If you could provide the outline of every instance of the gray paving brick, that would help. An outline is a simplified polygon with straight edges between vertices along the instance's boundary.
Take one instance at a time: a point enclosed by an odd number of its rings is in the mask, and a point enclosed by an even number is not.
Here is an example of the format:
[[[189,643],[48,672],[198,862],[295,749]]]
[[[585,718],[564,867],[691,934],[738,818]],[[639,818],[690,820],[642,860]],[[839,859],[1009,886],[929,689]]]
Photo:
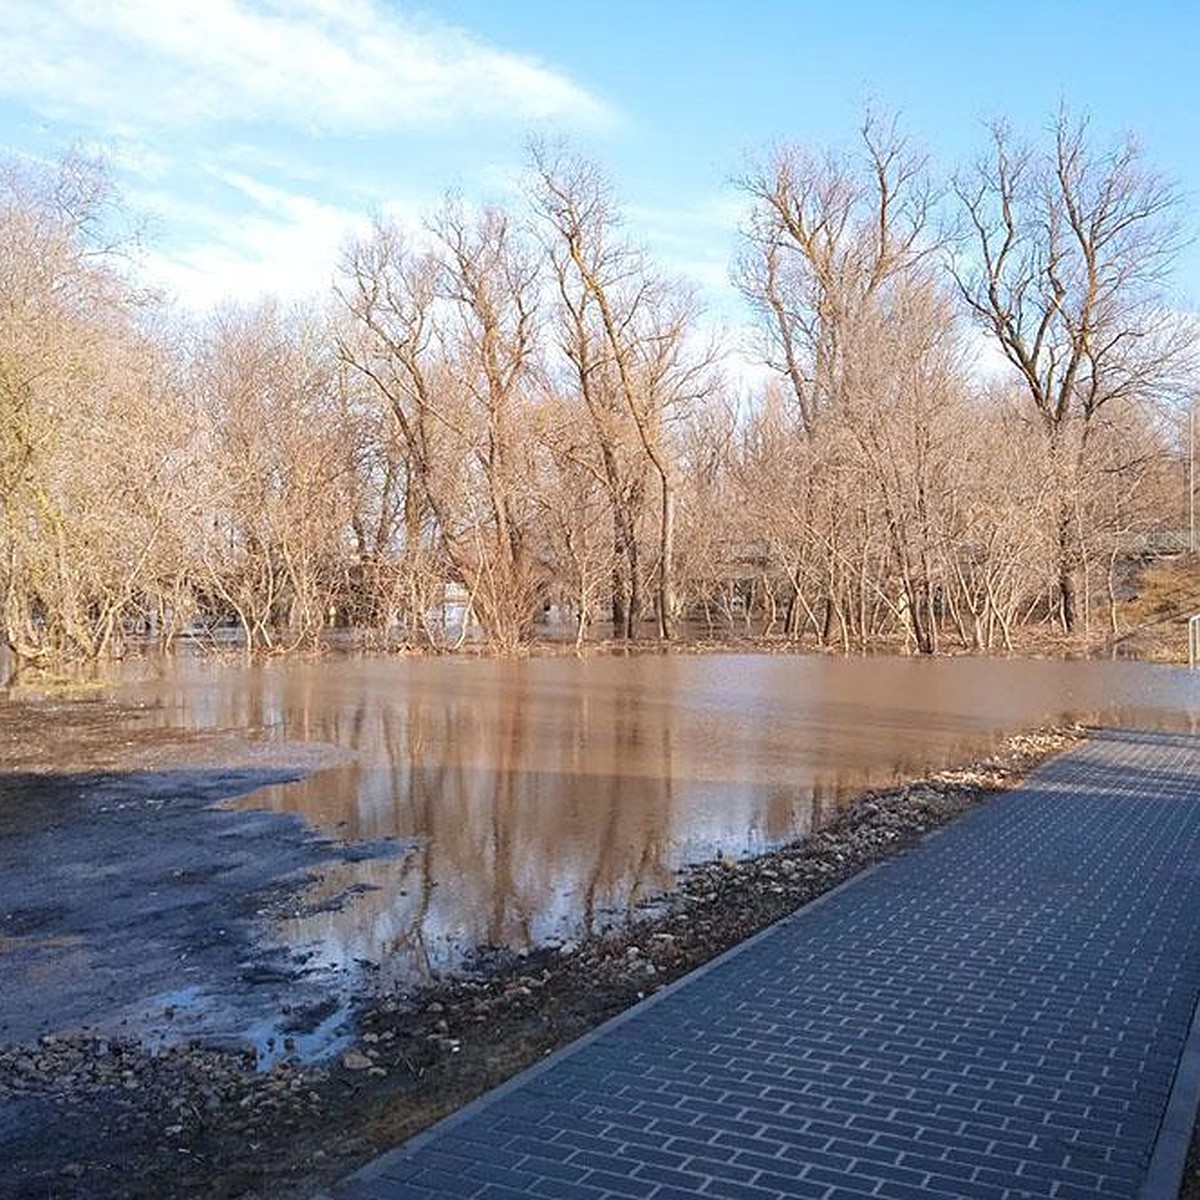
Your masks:
[[[710,1177],[700,1172],[690,1170],[685,1167],[667,1167],[656,1164],[640,1164],[635,1168],[634,1178],[647,1180],[659,1187],[670,1187],[687,1190],[692,1196],[697,1194]]]
[[[530,1195],[548,1200],[606,1200],[608,1193],[600,1189],[576,1182],[565,1181],[555,1178],[541,1178],[531,1189]]]
[[[716,1179],[747,1183],[751,1181],[758,1172],[758,1168],[745,1165],[737,1160],[729,1161],[704,1157],[689,1159],[687,1166],[688,1170],[706,1175]]]
[[[632,1200],[644,1200],[657,1190],[657,1183],[637,1176],[624,1173],[610,1173],[597,1171],[587,1177],[583,1182],[600,1189],[614,1196],[634,1198]]]
[[[826,1196],[828,1191],[826,1185],[784,1175],[764,1174],[755,1178],[754,1186],[780,1197],[797,1198],[816,1198]]]
[[[392,1181],[407,1181],[422,1170],[422,1166],[410,1158],[404,1158],[393,1155],[377,1164],[379,1177]]]
[[[670,1136],[654,1130],[639,1130],[631,1128],[620,1127],[620,1135],[628,1145],[646,1148],[662,1149],[672,1140]]]
[[[564,1143],[558,1143],[540,1138],[521,1136],[508,1143],[506,1149],[520,1156],[531,1156],[546,1160],[564,1161],[576,1152],[574,1148]]]
[[[379,1178],[367,1180],[359,1180],[355,1182],[353,1194],[356,1200],[434,1200],[431,1192],[424,1188],[414,1188],[405,1183]]]
[[[526,1200],[529,1193],[525,1188],[518,1189],[499,1184],[489,1183],[479,1195],[481,1200]]]
[[[723,1200],[778,1200],[779,1193],[748,1184],[726,1179],[712,1179],[706,1183],[700,1194],[704,1197],[719,1197]]]
[[[480,1195],[487,1185],[486,1180],[472,1179],[434,1167],[427,1167],[414,1176],[405,1186],[426,1189],[435,1196],[462,1198],[466,1200]]]
[[[906,1186],[914,1191],[918,1191],[924,1184],[928,1177],[928,1173],[897,1165],[879,1162],[857,1161],[854,1174],[866,1180],[878,1180]]]
[[[613,1173],[621,1173],[625,1167],[627,1160],[616,1154],[601,1154],[589,1151],[577,1154],[569,1160],[571,1165],[576,1165],[586,1168],[590,1171],[599,1171]]]
[[[786,1156],[785,1161],[789,1164],[795,1164],[795,1169],[800,1170],[811,1166],[824,1168],[840,1172],[844,1175],[867,1147],[856,1147],[842,1152],[835,1152],[807,1150],[802,1153]],[[779,1170],[783,1164],[753,1160],[759,1162],[760,1170]],[[751,1162],[751,1159],[739,1157],[739,1161]]]
[[[477,1106],[386,1163],[334,1189],[343,1200],[428,1200],[435,1195],[556,1200],[682,1200],[683,1196],[751,1200],[943,1197],[1008,1200],[1026,1197],[1135,1197],[1145,1176],[1200,990],[1200,738],[1173,735],[1104,734],[1038,770],[1028,783],[792,918]]]
[[[735,1150],[713,1143],[698,1142],[683,1138],[672,1138],[667,1144],[666,1148],[674,1152],[686,1155],[689,1159],[701,1159],[706,1160],[719,1159],[723,1161],[731,1161],[735,1154]]]
[[[611,1149],[610,1143],[603,1138],[577,1130],[569,1126],[556,1132],[552,1140],[561,1145],[570,1146],[575,1152],[591,1151],[603,1155]]]
[[[532,1155],[522,1159],[521,1168],[525,1173],[540,1178],[549,1178],[569,1182],[580,1182],[588,1173],[588,1168],[559,1160],[538,1155]]]
[[[823,1148],[831,1139],[798,1132],[790,1135],[788,1131],[779,1131],[779,1137],[773,1136],[769,1130],[763,1130],[759,1133],[751,1135],[723,1130],[713,1139],[712,1145],[768,1155],[774,1155],[791,1146]],[[739,1128],[745,1126],[746,1122],[737,1122]]]

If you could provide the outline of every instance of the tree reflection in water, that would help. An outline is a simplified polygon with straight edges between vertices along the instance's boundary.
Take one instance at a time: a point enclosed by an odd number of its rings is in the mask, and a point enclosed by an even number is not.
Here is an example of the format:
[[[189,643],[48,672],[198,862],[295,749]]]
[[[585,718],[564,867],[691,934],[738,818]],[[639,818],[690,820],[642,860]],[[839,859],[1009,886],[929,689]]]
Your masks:
[[[282,937],[331,967],[370,961],[391,979],[416,982],[456,968],[479,947],[523,949],[571,940],[613,923],[669,888],[680,866],[719,855],[744,856],[793,839],[829,821],[851,795],[980,755],[1015,729],[1065,719],[1163,726],[1190,723],[1196,685],[1187,673],[1137,664],[651,655],[629,658],[490,660],[353,658],[234,667],[184,659],[159,665],[157,679],[130,685],[139,698],[159,700],[164,724],[245,729],[263,736],[330,742],[354,752],[350,763],[245,798],[241,804],[298,812],[320,833],[355,843],[390,839],[397,853],[330,867],[311,889],[306,914],[282,923]]]

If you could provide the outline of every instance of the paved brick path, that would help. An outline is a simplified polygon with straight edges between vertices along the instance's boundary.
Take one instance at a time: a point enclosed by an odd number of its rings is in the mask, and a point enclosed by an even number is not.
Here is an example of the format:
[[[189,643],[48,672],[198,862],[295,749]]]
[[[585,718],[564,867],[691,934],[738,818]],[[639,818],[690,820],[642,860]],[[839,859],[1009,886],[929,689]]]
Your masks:
[[[1028,783],[802,911],[369,1167],[334,1191],[341,1200],[431,1200],[435,1197],[691,1200],[774,1200],[779,1197],[1130,1197],[1171,1195],[1192,1114],[1200,1061],[1176,1077],[1179,1058],[1198,1059],[1200,1038],[1187,1041],[1200,987],[1200,738],[1132,733],[1104,735],[1046,765]]]

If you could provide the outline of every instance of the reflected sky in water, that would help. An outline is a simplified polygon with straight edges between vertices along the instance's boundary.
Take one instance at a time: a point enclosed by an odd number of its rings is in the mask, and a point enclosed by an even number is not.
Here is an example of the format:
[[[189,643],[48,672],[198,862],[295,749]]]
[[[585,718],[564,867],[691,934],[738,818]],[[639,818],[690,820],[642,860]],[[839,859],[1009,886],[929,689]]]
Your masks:
[[[280,936],[332,967],[370,961],[386,979],[414,983],[457,967],[478,947],[524,948],[570,940],[611,923],[669,887],[679,867],[720,854],[742,857],[791,840],[826,822],[854,794],[979,756],[1016,729],[1057,721],[1193,730],[1200,680],[1183,670],[1135,663],[751,656],[644,656],[576,659],[338,658],[244,666],[184,657],[152,664],[123,690],[126,698],[158,704],[162,723],[188,728],[241,728],[272,739],[325,741],[354,752],[351,762],[247,797],[240,804],[301,813],[314,828],[343,841],[394,839],[401,853],[333,867],[313,884],[308,914],[282,923]]]

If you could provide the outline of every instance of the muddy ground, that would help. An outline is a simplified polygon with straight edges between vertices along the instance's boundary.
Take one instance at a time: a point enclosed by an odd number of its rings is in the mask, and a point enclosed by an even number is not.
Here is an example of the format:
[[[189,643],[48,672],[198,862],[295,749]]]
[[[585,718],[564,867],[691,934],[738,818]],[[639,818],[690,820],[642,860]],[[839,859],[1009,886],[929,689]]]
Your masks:
[[[343,845],[316,836],[294,815],[218,808],[220,800],[291,780],[340,757],[332,747],[269,743],[224,734],[182,737],[103,704],[16,705],[0,702],[0,962],[4,983],[0,1009],[0,1043],[30,1044],[40,1035],[82,1030],[97,1038],[137,1036],[151,1043],[185,1040],[193,1026],[212,1039],[228,1029],[231,1041],[253,1028],[263,1044],[276,1030],[284,1005],[294,1038],[311,1038],[321,1018],[302,1031],[302,1013],[327,1008],[331,988],[308,978],[303,961],[261,938],[261,925],[276,907],[291,906],[294,881],[349,856],[397,853],[395,844]]]
[[[294,1001],[305,972],[255,937],[265,913],[297,899],[284,877],[348,854],[383,850],[339,847],[312,837],[277,838],[266,815],[209,810],[220,797],[312,767],[322,748],[265,748],[239,742],[205,746],[148,728],[116,747],[106,737],[116,713],[97,704],[7,705],[0,709],[0,858],[7,831],[33,835],[43,852],[20,879],[0,869],[0,978],[18,961],[33,982],[19,999],[7,986],[0,994],[0,1171],[0,1198],[56,1197],[307,1197],[507,1077],[805,902],[1019,780],[1029,768],[1078,737],[1077,731],[1053,731],[1016,738],[988,762],[862,798],[831,827],[802,842],[747,862],[717,861],[689,870],[665,905],[604,939],[518,957],[499,951],[481,955],[472,974],[419,992],[352,997],[354,1039],[321,1065],[304,1065],[286,1055],[324,1016]],[[174,955],[178,985],[212,972],[234,1005],[254,1002],[275,1015],[272,1051],[285,1057],[265,1071],[261,1051],[179,1038],[180,1013],[143,1002]],[[55,846],[57,811],[89,805],[87,827],[105,825],[95,855],[96,877]],[[19,901],[22,886],[44,895],[47,870],[58,900],[44,912]],[[79,982],[97,963],[107,988],[95,1020],[95,995]],[[135,896],[166,891],[171,901],[140,912]],[[159,924],[148,954],[146,921]],[[121,880],[140,870],[139,887]]]

